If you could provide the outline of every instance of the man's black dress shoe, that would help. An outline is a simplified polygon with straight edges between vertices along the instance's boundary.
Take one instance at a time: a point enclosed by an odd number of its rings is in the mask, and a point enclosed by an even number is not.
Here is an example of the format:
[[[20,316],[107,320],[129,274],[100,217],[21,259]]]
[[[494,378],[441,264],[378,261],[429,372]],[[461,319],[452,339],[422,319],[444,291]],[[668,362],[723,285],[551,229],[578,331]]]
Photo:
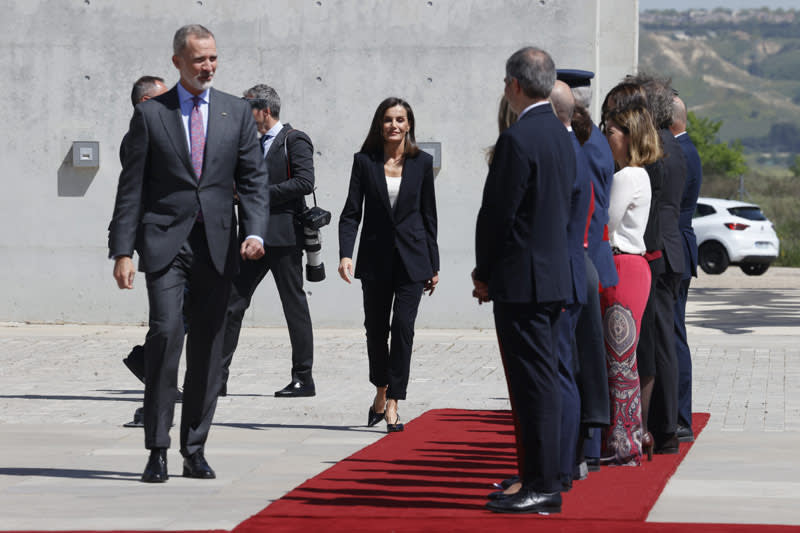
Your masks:
[[[520,477],[517,475],[515,475],[505,479],[498,483],[493,484],[496,488],[505,490],[512,485],[520,481]]]
[[[143,383],[145,379],[144,360],[144,353],[143,346],[139,345],[135,345],[128,356],[122,360],[126,366],[134,375],[138,379]]]
[[[150,451],[150,455],[145,469],[141,477],[141,481],[147,483],[162,483],[168,481],[167,464],[167,450],[163,448],[155,448]]]
[[[183,476],[188,477],[202,479],[214,479],[216,476],[213,470],[206,461],[202,452],[198,451],[191,455],[184,458],[183,467]]]
[[[539,493],[532,490],[523,488],[514,495],[508,497],[490,501],[486,504],[486,508],[494,512],[503,513],[535,513],[539,512],[554,513],[561,513],[562,498],[560,492],[550,493]]]
[[[673,433],[674,434],[663,434],[656,438],[656,443],[653,454],[679,454],[679,441],[677,435]]]
[[[515,494],[507,494],[502,490],[497,490],[499,491],[495,491],[488,494],[488,499],[492,501],[504,499],[508,498],[514,495]]]
[[[385,412],[376,413],[373,406],[370,406],[368,414],[368,426],[371,427],[375,425],[384,419]]]
[[[694,442],[694,437],[692,429],[690,427],[682,425],[683,424],[678,424],[676,434],[678,438],[679,442]]]
[[[143,407],[139,407],[134,411],[133,421],[123,424],[124,427],[144,427],[143,420]]]
[[[601,467],[600,462],[600,457],[586,457],[585,460],[589,472],[593,472],[600,471]]]
[[[315,396],[315,386],[313,381],[306,383],[297,380],[293,380],[291,383],[282,389],[274,393],[274,397],[311,397]]]

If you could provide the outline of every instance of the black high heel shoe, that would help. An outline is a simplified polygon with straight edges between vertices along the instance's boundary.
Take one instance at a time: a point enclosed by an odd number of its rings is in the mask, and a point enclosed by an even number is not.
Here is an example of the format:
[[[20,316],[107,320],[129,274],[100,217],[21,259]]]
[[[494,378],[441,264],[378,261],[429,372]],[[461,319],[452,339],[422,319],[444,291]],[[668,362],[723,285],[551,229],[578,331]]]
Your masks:
[[[394,423],[390,423],[388,418],[384,417],[386,421],[387,425],[387,433],[396,432],[400,432],[404,431],[404,424],[399,422],[399,415],[396,415],[395,421]]]
[[[375,425],[385,418],[385,412],[376,413],[374,406],[370,406],[368,414],[368,426],[371,427]]]

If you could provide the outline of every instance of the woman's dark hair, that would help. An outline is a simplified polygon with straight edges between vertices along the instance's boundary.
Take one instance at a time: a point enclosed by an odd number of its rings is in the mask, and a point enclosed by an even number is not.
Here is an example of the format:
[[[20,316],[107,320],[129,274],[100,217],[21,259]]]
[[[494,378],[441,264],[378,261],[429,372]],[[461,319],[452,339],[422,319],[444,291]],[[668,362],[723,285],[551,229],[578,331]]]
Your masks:
[[[576,103],[571,121],[571,125],[580,144],[582,145],[591,137],[593,123],[590,114],[586,108]]]
[[[416,156],[420,150],[416,144],[415,137],[415,121],[413,112],[410,105],[404,100],[398,97],[389,97],[382,101],[376,109],[368,134],[362,146],[360,151],[364,153],[376,153],[383,154],[384,146],[384,141],[382,133],[383,119],[385,114],[388,109],[396,106],[402,106],[406,111],[409,124],[409,129],[406,135],[404,146],[404,155],[412,157]]]

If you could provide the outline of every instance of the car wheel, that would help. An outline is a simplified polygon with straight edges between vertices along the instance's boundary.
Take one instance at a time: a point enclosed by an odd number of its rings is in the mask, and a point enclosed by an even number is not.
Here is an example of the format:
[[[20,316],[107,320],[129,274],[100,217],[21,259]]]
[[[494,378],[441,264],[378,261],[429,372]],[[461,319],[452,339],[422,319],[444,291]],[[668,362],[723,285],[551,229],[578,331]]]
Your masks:
[[[756,276],[764,274],[769,268],[769,263],[745,263],[740,265],[740,269],[747,275]]]
[[[715,241],[707,242],[700,246],[698,262],[703,271],[708,274],[721,274],[726,270],[729,264],[729,259],[725,248],[719,243]]]

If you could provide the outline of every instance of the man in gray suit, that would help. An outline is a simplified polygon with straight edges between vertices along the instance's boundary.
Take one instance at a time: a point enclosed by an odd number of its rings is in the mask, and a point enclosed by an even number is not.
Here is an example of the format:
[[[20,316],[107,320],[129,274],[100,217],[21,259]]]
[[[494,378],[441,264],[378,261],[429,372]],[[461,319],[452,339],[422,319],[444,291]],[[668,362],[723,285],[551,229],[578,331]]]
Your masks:
[[[269,213],[266,170],[254,131],[255,126],[249,106],[239,98],[210,88],[218,64],[214,35],[201,25],[188,25],[177,30],[173,42],[173,63],[180,73],[180,82],[168,92],[137,106],[130,123],[109,236],[110,256],[115,259],[114,276],[120,289],[132,288],[135,269],[132,259],[134,249],[139,253],[139,269],[145,272],[149,303],[149,331],[145,349],[145,385],[144,408],[145,445],[151,454],[141,480],[145,482],[163,482],[168,479],[166,453],[170,445],[169,430],[172,424],[178,365],[184,337],[182,314],[184,286],[188,281],[191,299],[186,310],[189,322],[180,441],[184,477],[213,479],[216,475],[204,458],[204,446],[213,417],[220,385],[220,367],[225,309],[237,263],[237,244],[233,197],[234,186],[239,197],[239,223],[246,238],[239,249],[242,258],[253,260],[262,257]]]

